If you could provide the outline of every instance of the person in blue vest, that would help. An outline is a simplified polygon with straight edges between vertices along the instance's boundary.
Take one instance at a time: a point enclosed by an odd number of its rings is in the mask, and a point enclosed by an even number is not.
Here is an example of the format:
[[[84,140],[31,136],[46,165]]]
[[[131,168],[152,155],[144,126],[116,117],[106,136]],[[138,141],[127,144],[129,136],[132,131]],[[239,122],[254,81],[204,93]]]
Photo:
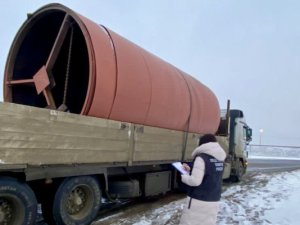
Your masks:
[[[193,161],[192,167],[190,167],[186,164],[183,164],[185,169],[190,173],[186,175],[181,175],[182,181],[185,185],[187,190],[187,202],[180,220],[180,225],[212,225],[216,224],[222,187],[222,178],[224,166],[224,161],[226,157],[226,153],[218,143],[214,135],[210,134],[206,134],[200,138],[199,145],[192,153]]]

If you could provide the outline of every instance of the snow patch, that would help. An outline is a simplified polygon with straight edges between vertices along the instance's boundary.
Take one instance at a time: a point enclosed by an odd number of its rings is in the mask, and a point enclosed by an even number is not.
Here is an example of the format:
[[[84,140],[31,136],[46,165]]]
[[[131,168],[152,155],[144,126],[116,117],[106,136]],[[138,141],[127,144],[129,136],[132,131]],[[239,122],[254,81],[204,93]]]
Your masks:
[[[135,225],[150,225],[153,223],[151,221],[147,221],[147,219],[145,217],[145,216],[141,218],[142,221],[132,224]]]
[[[101,222],[114,218],[119,216],[123,214],[124,213],[118,213],[114,214],[110,216],[108,216],[99,220],[97,220],[97,222]]]
[[[247,158],[252,159],[261,159],[272,160],[276,159],[285,160],[299,160],[300,162],[300,158],[286,157],[277,157],[261,156],[250,156]]]

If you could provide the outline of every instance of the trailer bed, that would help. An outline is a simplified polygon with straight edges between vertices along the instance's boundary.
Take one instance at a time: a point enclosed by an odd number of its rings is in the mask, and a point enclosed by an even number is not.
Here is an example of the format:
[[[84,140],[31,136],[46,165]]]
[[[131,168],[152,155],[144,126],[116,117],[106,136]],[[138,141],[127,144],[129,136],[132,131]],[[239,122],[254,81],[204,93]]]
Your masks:
[[[196,146],[199,135],[189,133],[187,136],[187,143],[185,143],[185,132],[152,127],[80,115],[10,103],[0,103],[0,168],[17,166],[17,168],[56,165],[93,164],[109,166],[114,166],[122,164],[128,166],[150,164],[157,164],[190,158],[191,152]]]

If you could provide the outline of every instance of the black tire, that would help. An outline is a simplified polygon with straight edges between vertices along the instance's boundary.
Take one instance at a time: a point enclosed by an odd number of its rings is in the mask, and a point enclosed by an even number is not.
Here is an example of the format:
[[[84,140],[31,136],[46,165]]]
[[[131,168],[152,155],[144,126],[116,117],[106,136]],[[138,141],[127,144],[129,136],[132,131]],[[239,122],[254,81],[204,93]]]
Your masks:
[[[75,177],[67,178],[62,182],[58,188],[54,198],[53,209],[53,217],[57,225],[66,225],[70,224],[75,225],[89,225],[96,217],[100,207],[101,203],[101,191],[97,179],[93,177],[89,176],[81,176]]]
[[[235,175],[232,175],[230,178],[231,181],[234,182],[240,182],[245,172],[245,169],[242,162],[240,161],[239,160],[238,165],[236,169]]]
[[[35,224],[36,220],[37,210],[37,201],[35,195],[30,187],[25,183],[20,182],[16,179],[8,177],[0,177],[0,224],[15,225],[28,225]]]

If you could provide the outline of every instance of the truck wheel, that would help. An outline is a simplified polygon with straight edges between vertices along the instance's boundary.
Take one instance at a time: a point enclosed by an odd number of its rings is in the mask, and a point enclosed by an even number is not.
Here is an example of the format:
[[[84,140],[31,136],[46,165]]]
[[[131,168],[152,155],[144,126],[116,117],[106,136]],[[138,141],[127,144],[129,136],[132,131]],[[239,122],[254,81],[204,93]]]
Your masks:
[[[28,225],[35,224],[36,220],[37,208],[37,201],[35,195],[31,189],[27,184],[19,182],[17,179],[6,177],[1,177],[0,180],[0,224],[13,225],[21,225],[25,224]]]
[[[56,193],[54,198],[53,209],[53,217],[57,224],[89,225],[95,218],[99,210],[101,202],[101,191],[98,182],[95,177],[87,176],[76,177],[66,178],[60,185]]]
[[[242,176],[244,175],[245,171],[243,164],[240,160],[238,163],[238,166],[237,166],[235,175],[232,175],[230,178],[231,181],[233,182],[237,182],[241,181]]]

